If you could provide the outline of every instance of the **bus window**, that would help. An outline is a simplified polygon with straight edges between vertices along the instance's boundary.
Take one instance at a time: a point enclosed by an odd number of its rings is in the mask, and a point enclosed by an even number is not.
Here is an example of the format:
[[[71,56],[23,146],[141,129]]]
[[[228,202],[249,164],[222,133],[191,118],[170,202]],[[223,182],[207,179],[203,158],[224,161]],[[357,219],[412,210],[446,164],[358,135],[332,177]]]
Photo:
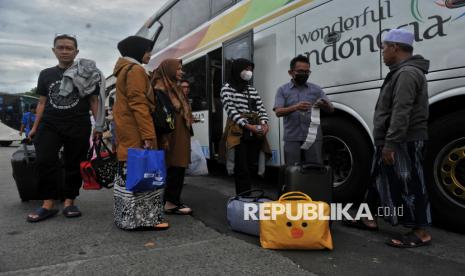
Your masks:
[[[233,39],[224,43],[223,48],[223,60],[224,72],[223,78],[224,82],[227,82],[227,76],[229,76],[231,63],[234,59],[243,58],[253,61],[253,43],[252,36],[253,36],[252,32],[249,32],[244,35]]]
[[[210,16],[209,9],[209,0],[184,0],[177,3],[174,8],[172,12],[173,21],[172,22],[170,40],[174,42],[178,39],[199,26],[205,22],[209,20]]]
[[[186,72],[184,78],[190,82],[190,91],[189,98],[192,102],[192,111],[208,110],[207,86],[206,67],[206,55],[183,66],[183,71]]]
[[[162,50],[171,43],[170,37],[171,27],[171,19],[172,11],[168,11],[160,20],[163,26],[163,28],[154,46],[152,53],[156,53]]]
[[[211,0],[211,11],[212,17],[216,16],[219,13],[225,10],[233,5],[238,1],[235,0]]]
[[[21,98],[21,103],[22,113],[29,112],[30,110],[31,105],[33,104],[37,105],[38,99],[33,97],[23,96]]]
[[[465,6],[465,0],[446,0],[445,4],[447,8],[452,8],[450,9],[459,8]]]

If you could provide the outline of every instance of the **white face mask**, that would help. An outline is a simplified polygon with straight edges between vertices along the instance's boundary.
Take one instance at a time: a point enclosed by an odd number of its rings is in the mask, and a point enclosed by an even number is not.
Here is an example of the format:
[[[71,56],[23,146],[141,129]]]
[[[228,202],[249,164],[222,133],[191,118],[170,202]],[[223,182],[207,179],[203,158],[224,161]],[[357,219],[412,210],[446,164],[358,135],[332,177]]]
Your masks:
[[[250,81],[251,80],[253,75],[252,71],[244,70],[243,70],[240,75],[241,78],[246,81]]]

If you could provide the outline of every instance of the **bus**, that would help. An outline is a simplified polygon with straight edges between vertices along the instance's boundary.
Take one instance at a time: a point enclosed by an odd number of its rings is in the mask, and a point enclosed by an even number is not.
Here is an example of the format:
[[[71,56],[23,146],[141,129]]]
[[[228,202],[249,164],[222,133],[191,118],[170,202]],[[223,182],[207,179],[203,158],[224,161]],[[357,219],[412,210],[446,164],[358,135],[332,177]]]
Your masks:
[[[23,138],[19,136],[19,132],[23,113],[30,111],[30,106],[33,104],[37,105],[38,101],[38,98],[33,96],[27,95],[14,94],[4,93],[0,92],[0,146],[4,147],[9,146],[15,141],[19,141]]]
[[[380,46],[381,37],[392,28],[405,28],[415,33],[415,52],[432,61],[428,76],[430,113],[428,151],[424,169],[433,209],[433,221],[460,231],[465,231],[465,96],[465,4],[464,0],[244,0],[170,0],[142,26],[136,34],[154,40],[153,56],[147,68],[150,72],[165,58],[182,58],[186,78],[192,83],[190,96],[195,117],[204,121],[194,125],[195,139],[199,140],[206,158],[213,159],[218,158],[218,148],[226,117],[220,102],[220,90],[231,60],[237,58],[251,59],[255,64],[253,84],[261,95],[270,117],[271,130],[268,136],[273,155],[266,165],[276,167],[283,165],[283,121],[272,113],[277,87],[289,81],[288,71],[290,59],[300,54],[309,56],[312,72],[309,80],[321,86],[335,106],[335,114],[322,114],[325,159],[333,169],[335,199],[341,202],[361,201],[370,178],[371,162],[374,146],[371,132],[375,104],[384,78],[390,70],[383,64]]]

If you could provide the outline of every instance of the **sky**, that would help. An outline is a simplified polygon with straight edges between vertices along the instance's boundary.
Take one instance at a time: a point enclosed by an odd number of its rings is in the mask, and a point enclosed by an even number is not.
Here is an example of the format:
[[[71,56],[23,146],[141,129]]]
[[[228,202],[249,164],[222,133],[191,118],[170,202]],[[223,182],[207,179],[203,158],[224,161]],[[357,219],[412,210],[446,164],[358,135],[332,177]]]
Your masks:
[[[29,91],[37,85],[37,79],[41,70],[56,65],[57,61],[52,51],[54,37],[56,33],[63,33],[76,35],[80,52],[78,57],[96,60],[97,65],[103,72],[107,76],[112,73],[114,64],[120,55],[116,47],[118,42],[128,36],[136,33],[149,17],[153,15],[167,0],[26,0],[0,0],[0,92],[19,93]]]

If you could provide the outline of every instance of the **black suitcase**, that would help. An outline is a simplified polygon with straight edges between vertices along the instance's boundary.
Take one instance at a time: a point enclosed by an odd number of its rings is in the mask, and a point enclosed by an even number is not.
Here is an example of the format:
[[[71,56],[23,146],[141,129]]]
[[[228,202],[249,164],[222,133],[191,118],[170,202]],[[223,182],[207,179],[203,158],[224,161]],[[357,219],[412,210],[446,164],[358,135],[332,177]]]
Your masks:
[[[17,151],[14,152],[11,158],[11,162],[13,174],[13,177],[16,183],[19,195],[22,201],[35,200],[39,199],[38,190],[38,181],[37,172],[35,167],[35,163],[36,157],[35,150],[33,145],[27,145],[26,143],[22,143]]]
[[[21,201],[40,200],[38,184],[38,175],[36,167],[36,154],[34,145],[28,143],[27,139],[24,139],[17,151],[14,152],[11,158],[11,162],[14,180],[15,180]],[[62,195],[62,186],[64,182],[64,160],[62,150],[59,154],[60,165],[62,169],[62,179],[63,181],[58,188],[59,199],[64,200]]]
[[[281,185],[281,194],[293,191],[299,191],[304,193],[311,197],[315,201],[321,201],[329,203],[332,203],[333,185],[333,174],[330,166],[315,164],[303,164],[301,165],[298,164],[290,166],[283,166],[280,170],[279,181]]]

